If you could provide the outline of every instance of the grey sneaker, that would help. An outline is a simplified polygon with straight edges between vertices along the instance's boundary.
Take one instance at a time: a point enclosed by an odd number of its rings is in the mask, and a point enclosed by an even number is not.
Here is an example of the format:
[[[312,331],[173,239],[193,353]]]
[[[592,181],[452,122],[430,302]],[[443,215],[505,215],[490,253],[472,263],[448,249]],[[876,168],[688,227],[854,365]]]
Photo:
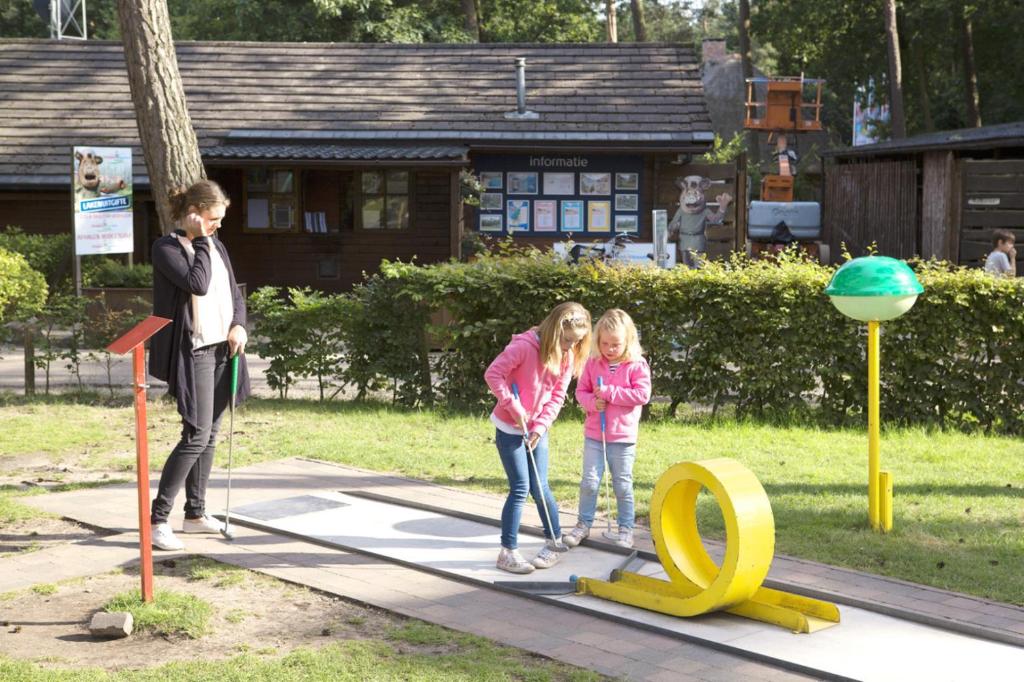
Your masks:
[[[585,539],[589,536],[590,531],[590,527],[581,521],[578,521],[576,525],[570,533],[563,536],[563,541],[568,547],[572,548],[577,546]]]
[[[159,549],[169,551],[179,551],[184,549],[184,544],[175,536],[168,523],[162,523],[152,526],[152,535],[151,542],[153,546]]]
[[[534,565],[526,561],[518,551],[514,549],[508,549],[503,547],[500,551],[496,564],[496,568],[509,572],[519,574],[525,574],[532,573],[535,569]]]
[[[182,528],[182,532],[187,534],[192,533],[200,533],[215,534],[220,533],[224,526],[218,521],[207,515],[197,519],[184,519]]]
[[[620,526],[618,529],[618,538],[614,543],[618,545],[627,548],[632,548],[634,544],[634,536],[633,529]]]
[[[552,548],[552,544],[550,540],[540,551],[532,561],[533,566],[539,569],[545,569],[554,566],[560,559],[563,554]]]

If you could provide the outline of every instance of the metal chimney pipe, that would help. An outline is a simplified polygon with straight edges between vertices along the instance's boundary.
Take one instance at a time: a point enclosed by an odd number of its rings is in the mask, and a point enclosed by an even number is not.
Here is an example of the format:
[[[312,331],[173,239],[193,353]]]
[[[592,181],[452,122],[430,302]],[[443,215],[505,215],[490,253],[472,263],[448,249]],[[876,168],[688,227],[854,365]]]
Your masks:
[[[536,120],[540,117],[536,112],[528,111],[526,105],[526,87],[525,72],[526,58],[519,57],[515,58],[517,107],[516,111],[505,112],[504,117],[509,120]]]
[[[525,69],[526,59],[521,57],[515,59],[517,83],[517,112],[520,116],[526,113],[526,92]]]

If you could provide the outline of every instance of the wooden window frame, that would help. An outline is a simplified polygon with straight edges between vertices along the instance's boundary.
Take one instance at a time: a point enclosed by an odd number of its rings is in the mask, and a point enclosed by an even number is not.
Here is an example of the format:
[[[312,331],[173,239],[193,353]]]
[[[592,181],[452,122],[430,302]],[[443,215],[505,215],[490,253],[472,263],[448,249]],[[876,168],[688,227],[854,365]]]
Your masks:
[[[413,168],[396,166],[392,167],[380,166],[382,167],[362,168],[358,169],[354,175],[355,192],[354,213],[354,224],[356,231],[367,234],[377,234],[382,235],[398,233],[407,233],[413,231],[414,217],[415,170]],[[368,228],[363,225],[363,204],[365,196],[380,196],[383,201],[383,213],[385,222],[387,215],[387,176],[388,172],[403,172],[407,174],[407,205],[408,218],[406,227],[390,228],[385,226],[378,228],[372,227]],[[383,173],[383,192],[379,195],[364,195],[363,190],[363,173]]]
[[[251,164],[243,167],[243,201],[242,232],[246,234],[294,234],[300,232],[300,221],[303,209],[301,198],[302,172],[299,167],[279,164]],[[271,191],[252,193],[257,196],[267,196],[269,203],[269,219],[271,226],[264,228],[249,228],[249,172],[254,169],[265,169],[270,176],[269,183]],[[279,171],[287,171],[292,173],[292,189],[291,194],[293,210],[292,220],[293,224],[291,228],[273,228],[273,201],[275,196],[289,196],[286,194],[273,192],[273,174]]]

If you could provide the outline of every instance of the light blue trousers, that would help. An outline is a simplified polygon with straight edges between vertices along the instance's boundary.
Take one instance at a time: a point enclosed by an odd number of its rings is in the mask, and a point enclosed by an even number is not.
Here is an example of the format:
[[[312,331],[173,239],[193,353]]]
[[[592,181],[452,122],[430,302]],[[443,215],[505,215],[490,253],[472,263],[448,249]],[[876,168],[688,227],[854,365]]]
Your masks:
[[[636,443],[607,443],[608,464],[611,470],[612,487],[616,498],[618,526],[633,529],[635,519],[632,474],[636,451]],[[579,520],[588,526],[593,526],[605,464],[601,441],[585,438],[584,446],[583,469],[580,487]]]

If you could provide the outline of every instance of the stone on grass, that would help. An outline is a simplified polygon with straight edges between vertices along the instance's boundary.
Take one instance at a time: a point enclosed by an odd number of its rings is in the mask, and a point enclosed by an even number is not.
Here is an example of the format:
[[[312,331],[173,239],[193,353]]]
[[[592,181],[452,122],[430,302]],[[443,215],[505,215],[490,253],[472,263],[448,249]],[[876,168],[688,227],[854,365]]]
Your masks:
[[[133,617],[131,613],[123,612],[99,612],[94,615],[89,627],[91,635],[98,638],[122,638],[127,637],[131,634],[133,627]]]

